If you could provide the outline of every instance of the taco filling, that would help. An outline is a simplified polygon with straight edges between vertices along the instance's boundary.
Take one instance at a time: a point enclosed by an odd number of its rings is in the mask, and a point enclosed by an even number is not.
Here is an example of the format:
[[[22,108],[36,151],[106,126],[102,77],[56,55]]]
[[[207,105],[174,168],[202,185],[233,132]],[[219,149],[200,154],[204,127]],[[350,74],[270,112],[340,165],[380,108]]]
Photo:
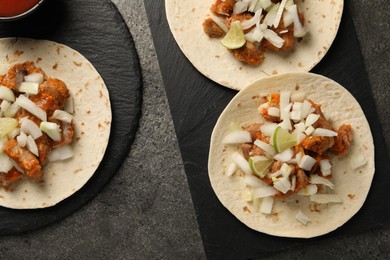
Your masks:
[[[14,184],[24,178],[41,181],[44,174],[44,167],[49,161],[64,160],[73,156],[71,145],[74,133],[73,116],[73,101],[69,94],[69,90],[64,82],[59,79],[48,77],[42,69],[35,67],[33,63],[28,61],[11,66],[6,75],[0,75],[0,186],[8,190]]]
[[[321,105],[305,98],[305,92],[280,91],[282,92],[262,97],[258,109],[259,114],[265,119],[260,123],[247,124],[228,133],[221,142],[226,145],[239,145],[240,149],[232,154],[232,163],[227,171],[227,175],[233,175],[238,167],[245,174],[244,181],[249,188],[244,197],[244,201],[251,202],[259,199],[263,200],[260,211],[265,214],[271,214],[275,198],[285,198],[293,194],[309,196],[310,200],[319,204],[334,203],[341,203],[342,199],[334,192],[334,185],[332,181],[332,166],[331,161],[332,157],[342,158],[346,155],[353,139],[351,124],[343,124],[337,129],[333,128],[331,124],[325,117],[321,110]],[[295,215],[299,221],[306,225],[311,220],[300,211]],[[359,167],[365,163],[361,162]]]
[[[204,20],[203,25],[204,32],[211,38],[222,38],[221,44],[228,49],[237,60],[246,64],[255,65],[261,64],[265,60],[264,52],[285,52],[291,50],[294,46],[306,33],[304,26],[304,16],[298,7],[295,0],[217,0],[210,8],[211,13],[211,17]]]

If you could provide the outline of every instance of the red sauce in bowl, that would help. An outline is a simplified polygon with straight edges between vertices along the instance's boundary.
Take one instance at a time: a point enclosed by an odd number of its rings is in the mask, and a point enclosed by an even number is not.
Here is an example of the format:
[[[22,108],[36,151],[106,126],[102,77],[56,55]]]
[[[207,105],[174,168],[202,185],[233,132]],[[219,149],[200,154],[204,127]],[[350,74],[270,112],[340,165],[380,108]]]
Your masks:
[[[23,13],[27,11],[36,5],[40,0],[0,0],[0,16],[3,17],[10,17],[18,15]]]

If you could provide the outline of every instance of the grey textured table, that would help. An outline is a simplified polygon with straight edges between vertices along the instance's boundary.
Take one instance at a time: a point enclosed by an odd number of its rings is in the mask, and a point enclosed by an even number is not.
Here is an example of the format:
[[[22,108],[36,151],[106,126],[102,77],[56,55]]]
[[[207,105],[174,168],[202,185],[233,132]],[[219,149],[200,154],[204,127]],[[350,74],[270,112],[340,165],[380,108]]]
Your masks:
[[[131,150],[121,169],[99,195],[81,209],[62,221],[36,231],[21,235],[0,237],[0,254],[4,259],[33,258],[50,258],[83,259],[87,258],[152,259],[197,259],[205,258],[203,247],[179,150],[152,39],[148,25],[143,0],[113,0],[126,21],[134,38],[140,58],[144,79],[144,94],[140,127]],[[356,0],[349,2],[370,83],[373,91],[388,150],[390,153],[390,112],[389,105],[390,92],[388,88],[390,80],[389,66],[390,62],[390,49],[389,22],[390,8],[385,0],[368,1]],[[390,225],[358,233],[353,236],[339,237],[325,244],[309,244],[305,247],[280,252],[268,257],[281,259],[310,258],[322,256],[334,259],[362,259],[369,258],[390,259]]]

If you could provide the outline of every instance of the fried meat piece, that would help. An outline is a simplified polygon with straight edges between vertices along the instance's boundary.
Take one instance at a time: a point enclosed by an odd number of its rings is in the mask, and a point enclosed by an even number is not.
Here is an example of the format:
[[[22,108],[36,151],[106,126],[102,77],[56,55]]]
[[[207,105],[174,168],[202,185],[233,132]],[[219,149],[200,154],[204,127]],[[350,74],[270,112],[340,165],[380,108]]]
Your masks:
[[[226,1],[220,0],[216,0],[216,2],[210,7],[211,12],[217,15],[229,16],[232,14],[234,6],[236,2],[236,0],[224,0]]]
[[[225,33],[223,29],[218,25],[210,18],[209,18],[205,20],[202,25],[205,33],[211,38],[219,38],[225,35]]]
[[[352,131],[351,125],[347,125],[343,124],[339,129],[338,131],[338,135],[336,139],[335,144],[332,146],[331,151],[341,156],[345,155],[345,154],[348,150],[350,146],[350,144],[353,138],[352,135],[351,131]]]
[[[250,65],[255,65],[259,64],[263,62],[265,57],[264,56],[262,52],[258,51],[256,46],[251,42],[250,41],[246,41],[245,45],[242,47],[238,49],[231,50],[232,54],[234,55],[237,60]]]
[[[312,136],[308,136],[301,142],[301,146],[306,150],[308,150],[320,155],[324,154],[327,150],[333,146],[335,142],[333,137],[328,137]]]
[[[46,77],[45,73],[39,68],[36,68],[32,62],[28,61],[23,63],[14,65],[9,69],[7,74],[3,77],[1,81],[0,80],[1,85],[5,86],[17,92],[21,83],[23,82],[24,78],[24,76],[34,73],[42,73],[45,79]]]

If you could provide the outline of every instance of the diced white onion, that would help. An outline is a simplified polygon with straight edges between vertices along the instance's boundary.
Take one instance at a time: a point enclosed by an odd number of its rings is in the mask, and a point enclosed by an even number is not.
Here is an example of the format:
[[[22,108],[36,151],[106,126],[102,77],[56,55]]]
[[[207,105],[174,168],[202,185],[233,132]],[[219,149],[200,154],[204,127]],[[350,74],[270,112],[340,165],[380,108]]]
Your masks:
[[[74,113],[74,101],[72,96],[69,96],[66,100],[64,107],[64,110],[69,113],[72,114]]]
[[[304,122],[300,122],[300,123],[294,125],[296,131],[300,132],[304,132],[305,130],[305,126]]]
[[[297,144],[299,144],[307,137],[305,133],[301,132],[297,132],[296,138]]]
[[[292,176],[291,185],[291,190],[294,191],[295,191],[296,185],[296,176],[294,175]]]
[[[18,112],[20,110],[20,106],[18,104],[14,103],[12,103],[11,106],[9,106],[7,110],[4,111],[4,115],[8,117],[15,117],[15,116]]]
[[[336,194],[312,194],[314,195],[310,195],[310,197],[309,197],[311,201],[321,204],[334,203],[341,203],[343,202],[341,198],[341,197]]]
[[[271,156],[274,156],[276,153],[274,149],[274,147],[269,144],[257,139],[257,140],[253,143],[257,146],[263,150],[264,150],[264,152]]]
[[[25,147],[27,143],[27,136],[22,130],[19,135],[16,138],[17,142],[20,147]]]
[[[289,118],[285,119],[280,123],[277,125],[283,128],[284,129],[288,130],[292,130],[292,126],[291,122]]]
[[[21,125],[21,131],[22,131],[28,135],[30,135],[32,136],[34,140],[42,136],[42,132],[39,127],[36,123],[29,119],[25,117],[20,119]]]
[[[311,135],[314,131],[315,130],[313,126],[309,126],[305,131],[305,133],[307,136]]]
[[[3,99],[0,105],[1,112],[2,110],[3,112],[7,110],[8,110],[8,109],[11,105],[10,101]]]
[[[264,136],[270,137],[273,136],[274,133],[277,127],[277,123],[267,123],[265,124],[261,126],[260,125],[260,130]]]
[[[300,160],[298,165],[299,165],[300,168],[306,171],[310,171],[316,162],[316,160],[310,156],[308,155],[304,155],[301,160]]]
[[[282,0],[275,16],[275,19],[273,23],[273,25],[276,29],[278,27],[284,10],[286,3],[287,0]]]
[[[305,187],[304,187],[298,191],[298,195],[302,195],[307,196],[312,195],[317,193],[318,189],[317,185],[313,184],[310,184]]]
[[[295,122],[299,122],[297,121],[301,120],[301,111],[297,110],[299,111],[291,111],[290,116],[291,120],[293,120]]]
[[[310,178],[309,182],[312,184],[321,184],[326,186],[332,189],[334,189],[334,184],[332,182],[325,178],[315,174],[314,174],[310,176]]]
[[[0,99],[5,100],[7,100],[13,102],[15,101],[15,96],[12,90],[4,86],[1,86],[0,84]]]
[[[306,93],[302,91],[294,91],[291,95],[291,102],[300,102],[300,103],[304,102],[306,95]]]
[[[294,13],[292,13],[288,11],[289,9],[290,8],[286,7],[286,11],[284,12],[283,17],[284,26],[287,27],[291,25],[294,21]]]
[[[287,91],[281,91],[280,94],[280,104],[281,118],[282,120],[287,119],[289,119],[289,111],[284,110],[290,103],[290,98],[291,92]]]
[[[73,115],[72,115],[69,113],[65,111],[61,110],[55,110],[52,116],[52,118],[68,123],[72,123],[71,122],[73,118]]]
[[[274,198],[272,197],[264,197],[262,200],[261,208],[260,209],[261,213],[266,214],[271,214],[273,206],[274,200]]]
[[[362,154],[358,154],[351,156],[350,163],[352,169],[354,170],[359,168],[367,164],[367,160],[366,159]]]
[[[41,120],[43,121],[47,121],[47,115],[45,111],[39,107],[32,101],[23,95],[21,95],[16,99],[15,104],[16,104],[25,109],[29,112],[37,117]]]
[[[70,158],[74,156],[74,152],[71,146],[71,145],[68,144],[55,149],[48,155],[48,160],[51,162],[61,160],[65,160]]]
[[[252,175],[245,175],[244,178],[244,184],[245,184],[253,188],[268,187],[270,186],[266,184],[266,183],[257,177],[256,177]]]
[[[12,169],[13,167],[12,161],[11,160],[6,154],[2,153],[0,153],[0,173],[2,172],[6,173]]]
[[[280,3],[277,3],[269,10],[263,21],[263,23],[267,25],[268,26],[272,26],[274,21],[275,21],[276,15],[280,5]]]
[[[328,129],[322,128],[316,128],[313,133],[313,136],[317,136],[330,137],[334,137],[338,135],[338,133],[334,131]]]
[[[58,142],[59,141],[62,139],[60,126],[58,124],[50,122],[41,122],[40,126],[40,130],[44,132],[53,140]]]
[[[268,115],[275,117],[280,117],[280,109],[279,109],[275,107],[269,107],[268,110]]]
[[[235,144],[248,143],[252,142],[252,140],[250,132],[241,130],[237,131],[235,131],[228,134],[223,138],[222,143],[225,144]]]
[[[278,48],[281,48],[285,42],[283,38],[282,38],[276,33],[272,30],[268,29],[266,29],[262,32],[264,33],[264,38],[268,40],[271,44]]]
[[[253,201],[253,191],[249,190],[247,190],[242,197],[243,197],[244,201],[249,202]]]
[[[228,176],[232,176],[234,174],[237,169],[237,165],[233,162],[227,167],[226,171],[226,175]]]
[[[273,196],[277,194],[277,190],[274,188],[269,186],[267,187],[262,187],[255,189],[254,194],[254,199],[260,198],[269,197]]]
[[[291,188],[291,184],[288,179],[289,178],[283,177],[279,178],[278,177],[278,181],[273,183],[273,187],[278,190],[284,194],[286,194]]]
[[[211,19],[226,33],[227,33],[229,29],[227,25],[224,20],[217,16],[213,14],[211,14]]]
[[[251,0],[249,5],[248,10],[250,12],[254,12],[254,10],[256,6],[258,0]]]
[[[305,100],[304,100],[302,104],[301,111],[301,115],[302,119],[306,119],[306,117],[310,114],[312,105],[309,101]]]
[[[297,6],[295,5],[288,7],[287,10],[293,16],[294,22],[294,37],[295,37],[299,38],[304,36],[306,33],[306,31],[300,21],[298,13]]]
[[[287,163],[283,163],[283,164],[280,170],[285,178],[288,178],[290,175],[292,171],[292,169]]]
[[[261,42],[264,37],[264,35],[263,33],[257,25],[256,24],[256,28],[254,28],[250,31],[244,35],[245,39],[251,42]]]
[[[293,149],[289,148],[291,149],[287,149],[284,151],[275,155],[273,158],[278,161],[282,162],[286,162],[292,159],[294,155],[294,153]]]
[[[306,118],[305,126],[307,127],[311,126],[319,119],[320,115],[314,114],[309,114]]]
[[[249,1],[240,1],[236,2],[233,8],[233,14],[239,14],[247,11],[248,9]]]
[[[260,10],[256,11],[254,15],[251,19],[241,22],[242,28],[244,30],[248,29],[260,22],[262,11],[262,9],[258,9]]]
[[[268,9],[268,6],[269,8],[272,4],[271,0],[259,0],[260,3],[263,9],[266,9],[264,10]]]
[[[39,156],[39,153],[38,148],[35,142],[35,141],[31,135],[30,135],[28,136],[27,137],[27,142],[26,146],[28,150],[32,153],[37,156]]]
[[[44,78],[43,74],[39,73],[31,73],[31,74],[24,76],[24,81],[29,82],[31,82],[39,84],[39,85],[43,83],[44,79]]]
[[[332,165],[331,165],[329,160],[328,159],[324,159],[319,161],[320,169],[323,176],[327,176],[330,175],[331,171],[331,169]]]
[[[307,216],[300,210],[298,210],[298,211],[295,217],[296,217],[297,220],[304,225],[307,225],[310,221],[311,223],[311,219]]]
[[[4,145],[8,140],[7,136],[4,136],[6,137],[0,138],[0,153],[3,153]]]
[[[235,151],[232,155],[232,159],[235,164],[236,162],[236,164],[244,173],[248,175],[252,173],[252,170],[251,170],[248,162],[240,153],[236,152]]]
[[[34,95],[38,94],[39,88],[39,84],[34,82],[22,82],[20,85],[18,90],[23,93],[25,93],[29,94]]]

